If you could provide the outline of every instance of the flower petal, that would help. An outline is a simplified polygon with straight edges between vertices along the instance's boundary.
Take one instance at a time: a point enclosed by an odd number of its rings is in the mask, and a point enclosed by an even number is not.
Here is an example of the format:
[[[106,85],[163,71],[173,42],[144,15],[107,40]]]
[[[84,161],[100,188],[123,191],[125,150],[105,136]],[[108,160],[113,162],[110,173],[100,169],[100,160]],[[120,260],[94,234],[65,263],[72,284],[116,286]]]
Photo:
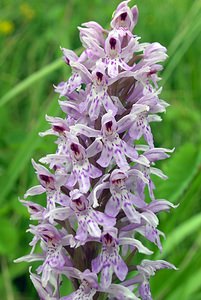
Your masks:
[[[128,268],[126,264],[120,256],[119,254],[118,259],[116,264],[114,264],[114,271],[119,280],[123,281],[123,279],[124,281],[126,277],[128,272]]]
[[[89,176],[92,178],[96,178],[101,176],[102,175],[102,171],[96,167],[94,165],[90,164],[89,172]]]
[[[96,222],[95,222],[89,218],[87,220],[87,230],[90,236],[91,236],[95,237],[100,238],[101,234],[101,231]]]
[[[110,285],[112,281],[113,268],[112,267],[110,264],[105,264],[102,269],[101,273],[100,286],[103,288],[108,288]]]
[[[39,185],[35,186],[27,190],[24,196],[26,198],[29,196],[33,196],[41,194],[45,192],[46,190],[43,186]]]
[[[119,300],[140,300],[140,298],[136,297],[134,293],[132,292],[126,287],[120,284],[111,284],[108,289],[105,290],[105,292],[107,292],[112,295]]]
[[[92,265],[91,263],[92,268],[92,272],[96,273],[97,274],[99,273],[102,268],[103,264],[102,260],[101,259],[101,255],[99,255],[94,259],[92,261]]]
[[[112,217],[116,217],[119,212],[121,208],[121,199],[118,198],[118,196],[112,196],[107,202],[106,204],[105,211],[106,214]]]
[[[26,262],[42,261],[43,261],[45,257],[43,256],[45,255],[37,254],[28,254],[30,255],[26,255],[15,260],[14,261],[15,263]]]
[[[130,222],[135,223],[140,223],[141,221],[141,217],[140,213],[137,212],[129,199],[126,200],[128,201],[124,200],[123,205],[123,207],[122,207],[127,217],[130,221]]]
[[[129,238],[119,238],[119,242],[121,245],[128,244],[133,246],[137,248],[140,253],[145,253],[143,254],[151,255],[153,252],[149,250],[149,249],[144,246],[143,245],[141,242],[135,239]]]
[[[78,181],[80,190],[82,193],[87,193],[89,191],[90,187],[90,183],[89,174],[88,174],[84,171],[83,170],[79,173],[78,177]]]
[[[108,147],[105,145],[104,144],[101,155],[97,161],[98,164],[105,168],[106,166],[107,168],[110,163],[113,156],[113,150]]]
[[[113,227],[115,225],[116,221],[116,219],[106,215],[107,214],[97,211],[93,211],[92,215],[93,219],[95,219],[98,224],[104,227],[104,226],[109,227]]]

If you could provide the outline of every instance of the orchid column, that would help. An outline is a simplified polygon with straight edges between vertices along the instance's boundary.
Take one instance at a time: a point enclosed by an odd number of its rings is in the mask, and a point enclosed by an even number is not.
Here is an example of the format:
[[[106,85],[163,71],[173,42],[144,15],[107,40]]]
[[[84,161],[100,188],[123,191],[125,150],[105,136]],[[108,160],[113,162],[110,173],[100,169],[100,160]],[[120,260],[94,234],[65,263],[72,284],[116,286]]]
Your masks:
[[[139,37],[132,33],[138,19],[138,10],[136,6],[128,8],[129,0],[120,3],[113,15],[110,31],[105,30],[96,22],[85,23],[79,28],[81,41],[84,49],[79,58],[73,51],[62,48],[64,61],[72,70],[72,75],[66,82],[62,82],[54,88],[59,95],[59,105],[67,117],[63,118],[46,116],[51,128],[39,135],[43,136],[51,134],[56,136],[57,151],[40,159],[40,163],[32,162],[40,184],[31,188],[25,193],[25,198],[45,193],[47,201],[46,208],[31,201],[20,200],[28,208],[32,220],[37,220],[38,225],[31,225],[29,230],[33,235],[31,253],[15,261],[41,261],[41,265],[33,272],[30,268],[30,277],[41,300],[93,299],[139,299],[148,300],[152,299],[149,282],[149,278],[158,270],[164,268],[175,269],[174,265],[161,260],[155,261],[143,259],[139,265],[135,263],[138,252],[149,255],[153,253],[135,237],[138,232],[162,251],[160,236],[165,236],[158,228],[159,221],[156,215],[161,211],[166,211],[175,206],[166,200],[155,199],[152,174],[167,180],[166,175],[154,165],[157,161],[168,158],[171,150],[160,148],[155,148],[150,123],[161,121],[159,114],[166,110],[167,103],[159,98],[161,90],[158,86],[159,79],[157,72],[163,69],[159,63],[167,59],[166,49],[158,43],[139,43]],[[63,275],[70,279],[76,291],[69,295],[61,295],[60,290]],[[130,271],[136,271],[131,279],[126,278]],[[146,188],[149,192],[149,200],[144,194]],[[38,243],[41,249],[39,254],[35,249]],[[41,164],[48,164],[48,169]]]

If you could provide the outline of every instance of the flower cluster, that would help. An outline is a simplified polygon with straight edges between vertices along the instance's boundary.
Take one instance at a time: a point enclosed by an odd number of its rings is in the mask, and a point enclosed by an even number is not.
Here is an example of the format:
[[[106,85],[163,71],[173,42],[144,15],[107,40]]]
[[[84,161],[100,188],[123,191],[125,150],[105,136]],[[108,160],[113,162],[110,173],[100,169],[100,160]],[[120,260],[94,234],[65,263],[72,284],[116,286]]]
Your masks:
[[[166,48],[157,43],[140,43],[138,36],[131,34],[138,20],[138,10],[136,6],[129,8],[129,0],[120,3],[113,15],[110,31],[105,30],[96,22],[85,23],[79,28],[81,41],[84,49],[79,58],[73,51],[62,48],[64,61],[72,70],[72,75],[68,80],[55,86],[55,90],[59,95],[59,103],[62,111],[66,114],[65,118],[46,116],[51,128],[39,135],[56,135],[57,151],[40,159],[39,163],[32,161],[39,183],[26,192],[25,197],[46,194],[46,207],[28,200],[20,200],[28,209],[32,220],[37,220],[37,225],[31,225],[29,230],[33,235],[31,253],[16,261],[41,262],[35,273],[30,270],[30,277],[41,300],[94,299],[139,299],[148,300],[152,299],[150,290],[149,279],[157,270],[165,268],[175,269],[174,265],[162,260],[155,261],[143,259],[140,264],[135,264],[133,258],[138,252],[148,255],[153,253],[138,240],[141,235],[162,250],[160,237],[165,235],[158,229],[159,222],[157,214],[162,211],[166,211],[175,206],[166,200],[155,198],[152,174],[164,179],[168,178],[155,165],[156,161],[168,158],[171,150],[155,147],[150,123],[161,121],[159,114],[166,111],[167,103],[159,98],[161,90],[158,86],[159,78],[157,74],[163,67],[159,64],[167,58]],[[63,275],[70,279],[75,289],[72,294],[64,296],[59,293]],[[127,275],[131,270],[135,273],[129,280]],[[38,254],[37,248],[39,243],[41,250]],[[145,188],[149,196],[145,198]],[[48,170],[43,164],[49,165]]]

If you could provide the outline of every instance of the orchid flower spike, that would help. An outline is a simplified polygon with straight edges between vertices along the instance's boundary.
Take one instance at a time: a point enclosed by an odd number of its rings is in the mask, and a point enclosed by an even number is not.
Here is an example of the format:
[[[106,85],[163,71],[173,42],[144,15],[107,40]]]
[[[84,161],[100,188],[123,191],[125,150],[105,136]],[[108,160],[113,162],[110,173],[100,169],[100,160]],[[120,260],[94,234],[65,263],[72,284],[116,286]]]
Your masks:
[[[51,128],[39,134],[43,137],[49,135],[56,137],[57,152],[48,154],[37,162],[32,161],[39,185],[29,188],[20,202],[27,208],[34,223],[27,229],[33,236],[30,253],[14,262],[26,261],[30,263],[38,260],[39,268],[30,267],[30,278],[41,300],[80,300],[107,299],[127,300],[135,299],[152,300],[149,278],[159,269],[176,269],[174,265],[162,260],[147,260],[146,256],[153,253],[147,245],[153,243],[162,251],[162,244],[160,237],[165,235],[158,229],[159,223],[158,213],[178,207],[164,199],[156,200],[153,174],[164,180],[168,177],[154,165],[160,160],[168,158],[173,150],[156,147],[151,124],[163,120],[158,114],[166,111],[167,103],[159,98],[162,88],[158,88],[158,73],[162,68],[161,64],[167,57],[166,48],[158,43],[139,43],[140,38],[134,32],[139,15],[137,6],[129,7],[130,0],[120,2],[113,14],[110,31],[93,21],[85,23],[79,28],[83,51],[80,56],[62,46],[63,60],[72,70],[72,74],[68,80],[55,85],[55,92],[59,94],[59,104],[65,115],[64,117],[45,116]],[[72,283],[74,290],[71,294],[61,296],[62,276],[65,275]],[[129,258],[139,252],[145,256],[141,261]],[[135,270],[136,274],[132,279],[127,279],[130,270]],[[45,207],[40,200],[41,194],[46,197]],[[147,239],[146,248],[140,240],[140,236]],[[36,194],[38,198],[37,204],[32,199]],[[145,189],[149,190],[145,197]],[[139,262],[136,266],[135,261]]]

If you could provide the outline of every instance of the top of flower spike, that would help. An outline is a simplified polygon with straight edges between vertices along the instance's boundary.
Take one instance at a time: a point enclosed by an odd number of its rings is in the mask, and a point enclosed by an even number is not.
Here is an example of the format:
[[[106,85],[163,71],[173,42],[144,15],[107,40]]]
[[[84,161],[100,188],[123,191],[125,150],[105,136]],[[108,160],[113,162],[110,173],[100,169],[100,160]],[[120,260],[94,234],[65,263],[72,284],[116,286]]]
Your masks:
[[[129,4],[130,0],[128,0],[120,3],[117,8],[114,12],[113,14],[113,18],[110,24],[113,29],[116,29],[123,28],[127,30],[132,31],[138,20],[138,9],[136,5],[131,8],[128,7],[128,2]]]

